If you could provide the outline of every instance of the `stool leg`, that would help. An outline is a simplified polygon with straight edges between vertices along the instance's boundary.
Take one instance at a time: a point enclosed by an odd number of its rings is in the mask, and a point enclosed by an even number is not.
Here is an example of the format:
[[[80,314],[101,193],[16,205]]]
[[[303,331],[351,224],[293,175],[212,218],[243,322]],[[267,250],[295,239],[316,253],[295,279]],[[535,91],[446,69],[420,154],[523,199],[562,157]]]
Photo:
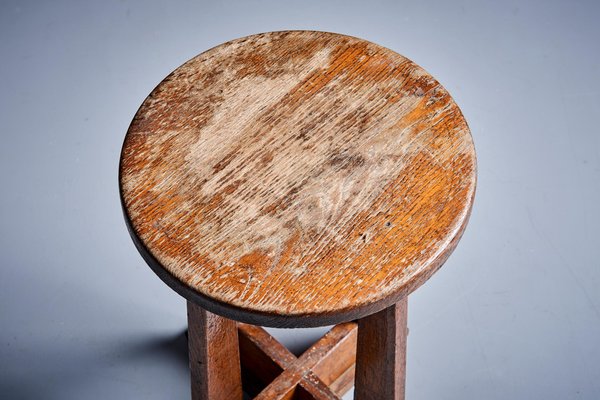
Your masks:
[[[407,298],[405,297],[398,303],[370,316],[358,320],[357,356],[356,360],[355,395],[355,400],[403,400],[405,389],[406,346],[407,332]]]
[[[242,393],[239,348],[236,322],[213,314],[193,303],[187,302],[188,314],[188,337],[191,379],[192,400],[242,400]]]

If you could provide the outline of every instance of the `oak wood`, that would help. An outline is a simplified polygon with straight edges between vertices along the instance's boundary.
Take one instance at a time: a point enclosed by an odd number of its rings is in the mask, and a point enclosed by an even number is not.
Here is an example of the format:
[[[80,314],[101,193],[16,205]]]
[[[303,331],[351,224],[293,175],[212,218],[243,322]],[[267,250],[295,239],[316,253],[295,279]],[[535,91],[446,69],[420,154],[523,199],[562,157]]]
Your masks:
[[[365,316],[390,306],[422,284],[442,265],[460,238],[469,215],[476,184],[475,154],[470,132],[461,111],[446,90],[422,68],[393,51],[361,39],[326,32],[290,31],[266,33],[237,39],[208,50],[179,67],[155,88],[141,106],[127,132],[121,155],[120,191],[127,224],[136,246],[154,271],[180,294],[211,311],[236,320],[267,326],[301,327],[333,324]]]
[[[239,323],[240,354],[245,378],[244,383],[245,390],[257,399],[338,399],[351,389],[354,379],[354,364],[356,352],[357,323],[347,323],[335,326],[298,358],[276,340],[261,327]]]
[[[349,325],[349,330],[344,330],[342,335],[335,336],[336,342],[330,350],[324,354],[312,368],[312,372],[316,375],[328,386],[332,389],[332,391],[340,396],[344,395],[354,384],[354,370],[357,348],[357,324]]]
[[[246,392],[253,396],[257,395],[274,380],[288,367],[297,359],[287,348],[280,343],[261,327],[241,323],[238,325],[239,333],[240,355],[242,367],[243,385]]]
[[[211,313],[188,301],[188,334],[191,380],[192,400],[229,400],[242,399],[242,392],[237,327],[235,322]]]
[[[347,369],[329,385],[330,389],[341,397],[346,393],[354,386],[355,378],[355,363],[354,363]]]
[[[321,380],[313,373],[308,373],[302,382],[301,381],[296,390],[296,399],[301,400],[341,400],[341,397],[334,393],[332,389]]]
[[[356,362],[355,391],[354,395],[356,400],[403,400],[405,392],[405,380],[407,325],[407,297],[396,304],[381,311],[358,321],[358,338]]]

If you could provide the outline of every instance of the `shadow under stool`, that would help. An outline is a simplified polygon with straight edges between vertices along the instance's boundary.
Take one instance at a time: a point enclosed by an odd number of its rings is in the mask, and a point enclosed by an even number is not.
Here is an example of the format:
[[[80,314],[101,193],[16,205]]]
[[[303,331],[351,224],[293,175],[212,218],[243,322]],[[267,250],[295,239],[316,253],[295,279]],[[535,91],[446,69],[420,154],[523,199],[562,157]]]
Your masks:
[[[120,194],[128,229],[143,258],[164,282],[187,299],[192,399],[241,400],[243,391],[257,399],[338,399],[355,385],[355,399],[404,399],[407,322],[407,296],[438,270],[458,243],[469,217],[476,185],[476,159],[471,135],[462,113],[447,91],[422,68],[395,52],[365,40],[338,34],[308,31],[285,31],[259,34],[227,42],[196,56],[168,75],[148,96],[132,120],[123,145],[119,173]],[[260,326],[294,328],[336,325],[298,358],[271,336]]]

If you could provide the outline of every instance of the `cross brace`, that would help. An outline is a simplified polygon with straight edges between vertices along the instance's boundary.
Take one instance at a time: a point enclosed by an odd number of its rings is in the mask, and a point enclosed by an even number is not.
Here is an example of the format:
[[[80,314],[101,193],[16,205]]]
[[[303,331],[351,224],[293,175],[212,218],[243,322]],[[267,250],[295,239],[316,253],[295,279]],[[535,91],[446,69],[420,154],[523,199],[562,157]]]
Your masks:
[[[225,400],[242,399],[243,392],[257,400],[338,400],[355,385],[355,398],[361,400],[403,400],[404,396],[407,302],[405,298],[395,305],[354,322],[343,323],[335,326],[298,358],[261,327],[237,322],[213,314],[188,301],[189,351],[193,400]]]

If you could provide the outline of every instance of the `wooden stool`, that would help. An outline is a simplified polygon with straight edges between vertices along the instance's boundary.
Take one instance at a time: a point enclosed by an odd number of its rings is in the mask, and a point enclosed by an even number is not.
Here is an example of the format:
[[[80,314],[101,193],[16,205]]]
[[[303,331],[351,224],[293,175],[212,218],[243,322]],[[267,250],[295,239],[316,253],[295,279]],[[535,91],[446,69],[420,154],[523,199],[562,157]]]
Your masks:
[[[205,52],[183,64],[158,85],[140,107],[125,137],[120,163],[120,189],[127,225],[138,250],[160,278],[188,300],[190,362],[193,399],[241,399],[243,390],[259,399],[338,399],[355,384],[355,399],[403,399],[408,295],[436,272],[454,249],[467,223],[476,186],[476,161],[472,139],[464,117],[446,90],[422,68],[393,51],[357,38],[323,32],[293,31],[260,34],[230,41]],[[295,356],[257,325],[289,328],[321,326],[339,324],[300,357]]]

